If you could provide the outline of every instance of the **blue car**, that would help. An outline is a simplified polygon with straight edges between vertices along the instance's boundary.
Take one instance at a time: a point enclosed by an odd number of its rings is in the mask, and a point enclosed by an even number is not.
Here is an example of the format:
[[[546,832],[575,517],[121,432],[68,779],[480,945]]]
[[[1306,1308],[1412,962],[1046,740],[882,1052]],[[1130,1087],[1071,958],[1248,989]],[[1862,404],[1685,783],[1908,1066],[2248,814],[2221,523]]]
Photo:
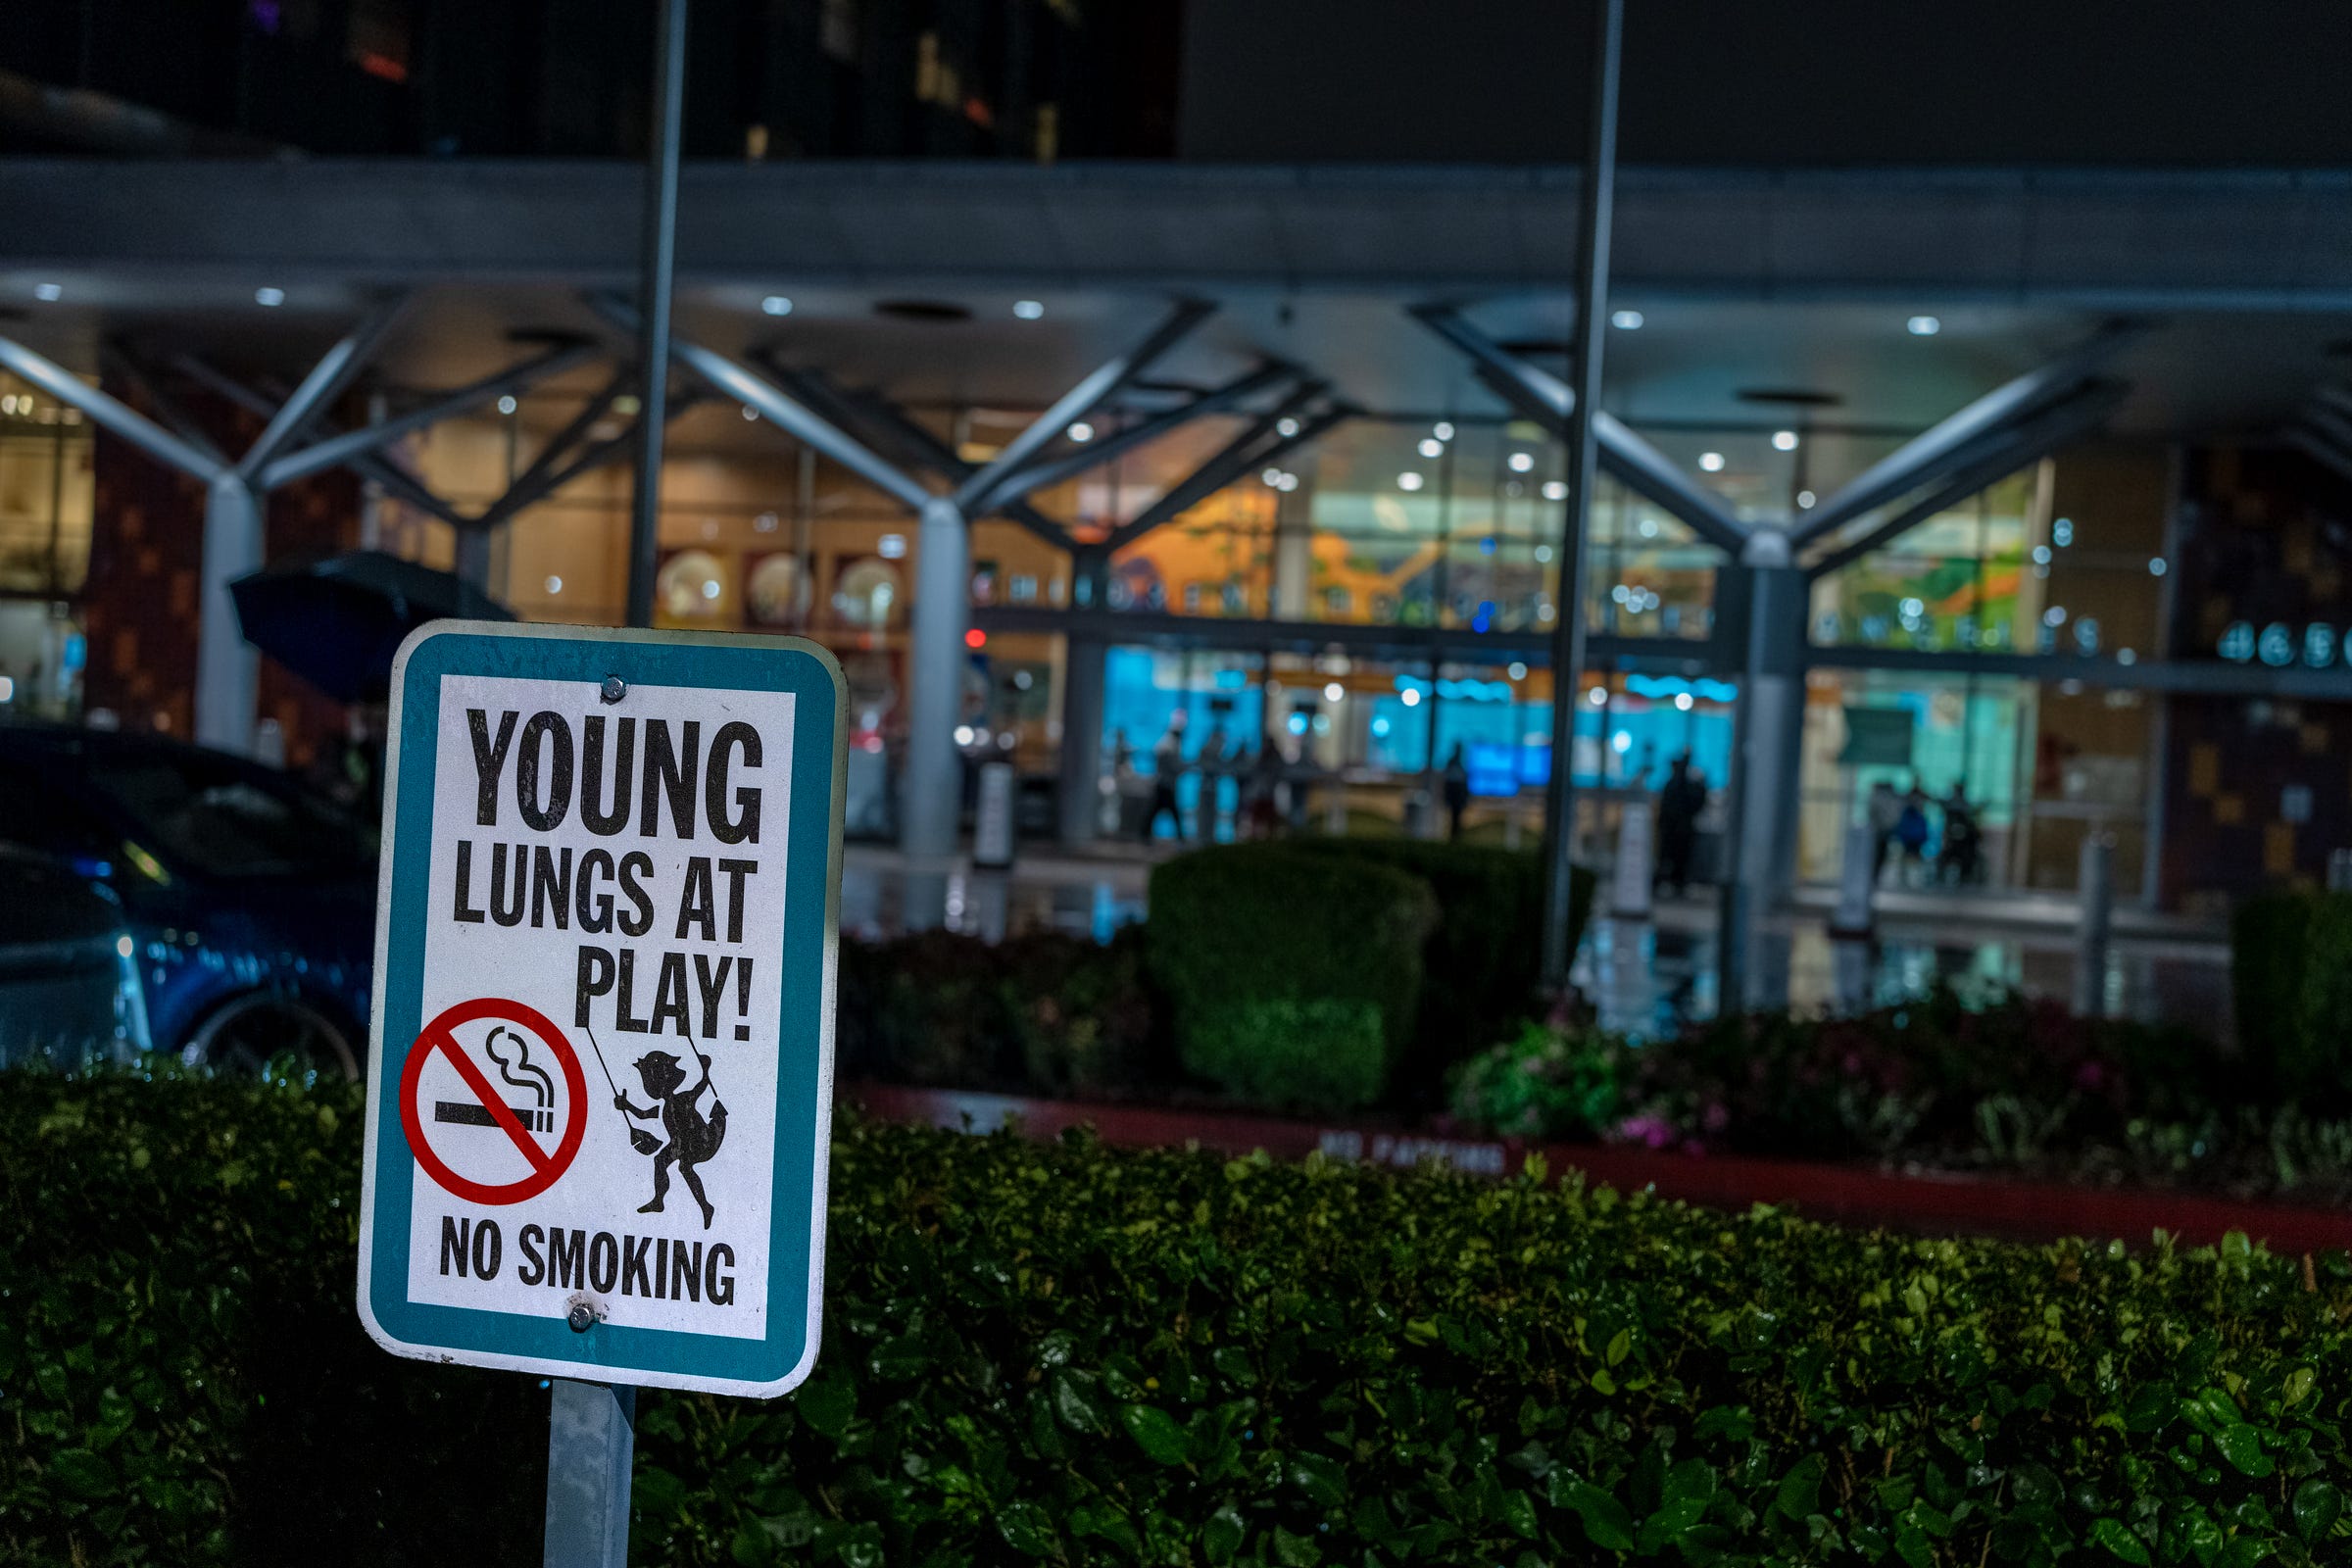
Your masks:
[[[48,857],[113,891],[128,926],[152,1044],[191,1064],[257,1073],[272,1065],[357,1079],[365,1056],[370,995],[376,854],[374,830],[280,772],[232,756],[154,737],[33,725],[0,727],[0,840]]]
[[[0,845],[0,1068],[38,1062],[68,1072],[129,1062],[149,1048],[143,991],[136,972],[134,940],[128,934],[120,903],[109,889],[45,857]]]

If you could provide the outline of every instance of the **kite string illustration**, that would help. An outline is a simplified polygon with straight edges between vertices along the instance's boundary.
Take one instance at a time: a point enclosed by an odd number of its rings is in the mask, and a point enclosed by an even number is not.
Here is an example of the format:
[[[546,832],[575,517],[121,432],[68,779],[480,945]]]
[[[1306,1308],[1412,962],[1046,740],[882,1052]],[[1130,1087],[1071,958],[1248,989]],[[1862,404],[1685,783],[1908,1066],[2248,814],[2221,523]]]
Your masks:
[[[615,1111],[623,1116],[624,1124],[628,1129],[631,1145],[641,1153],[650,1153],[659,1148],[661,1142],[640,1126],[619,1103],[622,1098],[591,1027],[583,1025],[602,1069],[613,1094]]]

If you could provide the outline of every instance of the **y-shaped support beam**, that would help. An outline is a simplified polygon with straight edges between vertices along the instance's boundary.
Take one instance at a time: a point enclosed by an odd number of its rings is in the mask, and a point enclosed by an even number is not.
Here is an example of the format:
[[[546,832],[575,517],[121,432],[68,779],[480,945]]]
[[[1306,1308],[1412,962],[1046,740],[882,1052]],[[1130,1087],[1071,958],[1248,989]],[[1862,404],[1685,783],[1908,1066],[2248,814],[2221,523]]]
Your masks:
[[[1736,558],[1745,544],[1747,530],[1715,496],[1694,483],[1645,440],[1605,411],[1595,411],[1592,423],[1602,469],[1688,525],[1706,542]],[[1415,307],[1411,314],[1472,360],[1482,380],[1524,417],[1565,440],[1575,394],[1566,382],[1507,352],[1467,323],[1451,306]]]
[[[2073,395],[2115,354],[2138,335],[2140,329],[2133,323],[2114,323],[2059,359],[2017,377],[1970,403],[1881,461],[1814,509],[1792,531],[1792,544],[1800,550],[1834,533],[1847,523],[1937,478],[1967,459],[1967,445]]]
[[[1106,362],[1063,395],[984,466],[966,464],[935,436],[879,400],[862,405],[813,373],[764,365],[765,375],[686,338],[672,339],[672,359],[716,390],[918,514],[918,545],[908,669],[908,730],[901,812],[901,846],[927,877],[956,854],[959,825],[962,764],[952,734],[961,715],[969,611],[969,524],[984,509],[1003,512],[1062,550],[1073,548],[1067,532],[1028,508],[1025,496],[1043,482],[1035,473],[1058,471],[1040,456],[1076,421],[1140,373],[1207,315],[1208,306],[1185,300],[1132,348]],[[951,488],[936,494],[921,477],[881,455],[854,431],[860,424],[878,425],[890,443],[911,454],[914,466],[938,473]],[[591,295],[588,305],[618,330],[634,332],[638,314],[622,300]],[[909,890],[909,923],[935,923],[945,915],[927,891]],[[1229,407],[1266,383],[1247,378],[1210,396]]]
[[[1807,577],[1825,576],[1888,544],[1916,526],[2099,426],[2121,402],[2127,389],[2117,383],[2093,383],[2079,393],[2017,423],[1977,438],[1958,452],[1948,478],[1805,567]]]
[[[172,433],[22,344],[0,338],[0,362],[159,461],[206,484],[208,496],[200,576],[198,650],[195,688],[195,739],[201,744],[243,755],[252,747],[259,655],[242,637],[228,584],[260,567],[264,554],[263,469],[314,415],[347,385],[399,318],[406,301],[396,297],[373,310],[316,364],[293,395],[272,412],[260,438],[233,464],[207,442],[201,447]]]

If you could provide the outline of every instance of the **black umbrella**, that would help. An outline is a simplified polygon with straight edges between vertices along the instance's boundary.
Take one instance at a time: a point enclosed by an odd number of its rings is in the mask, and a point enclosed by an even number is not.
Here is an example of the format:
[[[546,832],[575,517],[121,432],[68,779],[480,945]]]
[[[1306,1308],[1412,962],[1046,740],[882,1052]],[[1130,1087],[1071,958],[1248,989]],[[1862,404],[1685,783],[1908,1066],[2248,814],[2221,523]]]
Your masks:
[[[403,639],[417,627],[439,618],[514,620],[514,612],[460,577],[380,552],[355,551],[324,559],[273,566],[231,583],[230,589],[246,640],[328,696],[342,702],[380,701],[387,695],[392,662]]]

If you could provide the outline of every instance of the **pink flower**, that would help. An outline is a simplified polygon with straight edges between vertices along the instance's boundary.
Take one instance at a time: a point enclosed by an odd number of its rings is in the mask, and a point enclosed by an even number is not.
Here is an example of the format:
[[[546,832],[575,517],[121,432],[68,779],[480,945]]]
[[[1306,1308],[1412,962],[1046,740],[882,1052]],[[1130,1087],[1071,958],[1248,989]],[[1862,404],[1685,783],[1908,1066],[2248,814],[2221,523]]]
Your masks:
[[[1662,1118],[1652,1115],[1636,1115],[1623,1120],[1614,1131],[1614,1141],[1641,1144],[1652,1150],[1662,1150],[1673,1146],[1680,1138],[1678,1130]]]

